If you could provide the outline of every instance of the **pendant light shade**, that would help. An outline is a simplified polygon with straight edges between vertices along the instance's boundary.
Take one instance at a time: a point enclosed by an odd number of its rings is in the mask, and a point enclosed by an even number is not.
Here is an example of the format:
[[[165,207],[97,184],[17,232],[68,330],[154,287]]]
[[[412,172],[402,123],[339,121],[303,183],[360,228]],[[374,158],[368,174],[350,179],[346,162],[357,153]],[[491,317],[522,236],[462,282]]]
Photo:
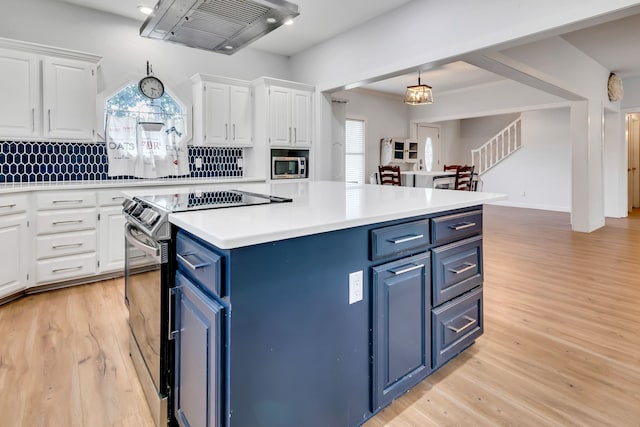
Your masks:
[[[427,85],[421,84],[420,79],[420,72],[419,74],[418,81],[418,85],[408,86],[407,89],[404,100],[406,104],[414,105],[433,104],[433,99],[432,88]]]

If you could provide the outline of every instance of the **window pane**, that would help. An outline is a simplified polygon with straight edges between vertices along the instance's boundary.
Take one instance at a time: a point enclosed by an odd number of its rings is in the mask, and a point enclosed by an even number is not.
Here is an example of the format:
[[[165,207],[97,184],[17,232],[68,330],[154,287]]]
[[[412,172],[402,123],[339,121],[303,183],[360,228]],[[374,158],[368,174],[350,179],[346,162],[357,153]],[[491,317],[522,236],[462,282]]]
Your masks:
[[[345,181],[353,183],[365,183],[365,122],[361,120],[346,119],[345,159]]]

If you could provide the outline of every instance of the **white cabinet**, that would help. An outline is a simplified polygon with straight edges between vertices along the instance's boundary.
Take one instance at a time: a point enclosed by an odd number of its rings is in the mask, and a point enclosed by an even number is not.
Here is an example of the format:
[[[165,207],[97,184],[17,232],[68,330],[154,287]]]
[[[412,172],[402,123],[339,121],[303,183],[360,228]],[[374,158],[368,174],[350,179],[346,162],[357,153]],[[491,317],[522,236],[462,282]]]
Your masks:
[[[39,136],[41,111],[40,100],[40,81],[39,58],[33,54],[5,49],[0,50],[0,99],[5,100],[11,100],[11,102],[0,102],[0,136],[8,138],[33,138]]]
[[[194,145],[239,146],[245,147],[253,145],[253,130],[252,115],[253,109],[251,89],[247,83],[224,78],[219,78],[208,76],[197,75],[191,78],[194,83]],[[237,84],[228,84],[232,80]]]
[[[27,195],[21,194],[0,195],[0,258],[2,262],[2,268],[0,268],[0,298],[6,297],[23,290],[28,286],[29,280],[28,272],[29,260],[28,207]]]
[[[0,103],[0,138],[18,138],[30,140],[95,140],[97,80],[96,65],[101,58],[93,55],[5,39],[0,39],[0,99],[12,101]]]
[[[312,92],[308,91],[276,86],[270,86],[269,91],[269,138],[271,146],[290,146],[307,147],[311,145],[312,135]]]
[[[97,264],[97,244],[96,227],[97,223],[96,202],[96,193],[92,191],[45,191],[36,195],[36,247],[35,256],[36,276],[35,280],[37,284],[55,282],[95,275]]]
[[[98,202],[100,206],[98,218],[98,238],[99,242],[98,253],[98,273],[114,272],[120,270],[124,271],[125,249],[124,229],[126,220],[122,212],[122,202],[125,198],[119,190],[106,190],[98,193]]]
[[[91,140],[95,139],[95,126],[97,83],[95,65],[83,61],[59,58],[44,57],[43,66],[43,87],[44,137],[50,139],[72,139]]]

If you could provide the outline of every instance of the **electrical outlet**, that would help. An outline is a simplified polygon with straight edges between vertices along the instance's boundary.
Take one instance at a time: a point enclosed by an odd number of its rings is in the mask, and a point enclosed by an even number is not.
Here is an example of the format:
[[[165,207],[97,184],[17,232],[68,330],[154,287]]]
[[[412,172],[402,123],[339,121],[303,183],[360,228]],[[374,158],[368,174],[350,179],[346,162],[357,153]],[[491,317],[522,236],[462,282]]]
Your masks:
[[[349,273],[349,304],[352,304],[362,300],[363,298],[363,271],[361,270],[355,272]]]
[[[202,167],[202,158],[196,158],[195,161],[195,168],[197,169],[201,169]]]
[[[526,192],[525,191],[521,191],[521,197],[525,197],[526,196]]]

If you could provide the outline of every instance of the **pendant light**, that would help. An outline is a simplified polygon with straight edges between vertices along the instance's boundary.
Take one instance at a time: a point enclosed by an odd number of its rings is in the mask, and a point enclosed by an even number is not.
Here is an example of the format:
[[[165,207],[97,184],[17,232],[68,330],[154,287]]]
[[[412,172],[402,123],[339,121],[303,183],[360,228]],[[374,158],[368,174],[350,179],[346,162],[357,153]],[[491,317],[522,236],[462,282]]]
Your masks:
[[[432,88],[427,85],[421,84],[420,79],[420,73],[419,71],[418,84],[419,85],[409,86],[408,85],[404,100],[405,104],[416,105],[433,104],[433,99]]]

